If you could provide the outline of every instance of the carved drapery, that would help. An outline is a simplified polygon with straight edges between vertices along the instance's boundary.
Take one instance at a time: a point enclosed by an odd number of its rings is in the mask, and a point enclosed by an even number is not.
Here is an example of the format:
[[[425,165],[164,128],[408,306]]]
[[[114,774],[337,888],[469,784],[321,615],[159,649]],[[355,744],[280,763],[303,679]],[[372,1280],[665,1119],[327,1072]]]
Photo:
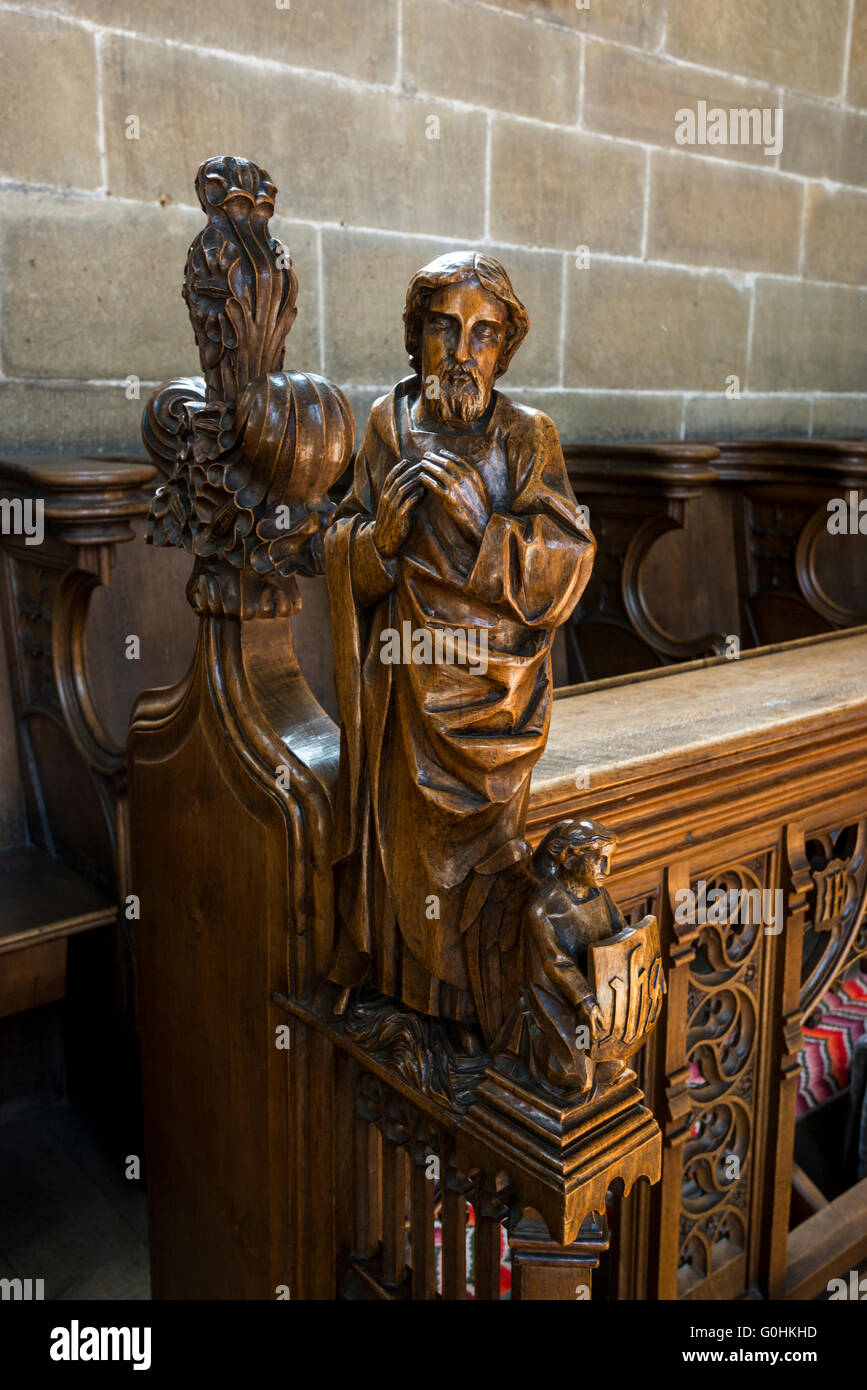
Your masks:
[[[818,919],[818,939],[848,941],[849,953],[864,947],[863,925],[851,934],[849,875],[861,873],[848,828],[861,821],[858,780],[864,772],[863,712],[842,705],[820,718],[810,704],[799,720],[770,714],[760,728],[703,749],[680,748],[670,762],[603,770],[604,791],[539,793],[530,830],[533,843],[562,816],[599,812],[623,831],[623,896],[632,920],[654,911],[661,915],[669,985],[662,1026],[637,1060],[642,1079],[665,1126],[666,1152],[659,1198],[640,1190],[626,1198],[619,1261],[633,1261],[629,1282],[618,1274],[617,1289],[638,1288],[650,1268],[649,1295],[676,1296],[679,1267],[686,1295],[786,1294],[788,1189],[800,1036],[804,923]],[[557,1209],[555,1195],[577,1175],[591,1130],[587,1123],[571,1131],[562,1105],[547,1112],[545,1163],[527,1145],[501,1090],[477,1099],[491,1080],[464,1076],[477,1100],[455,1108],[442,1072],[427,1090],[413,1026],[377,1001],[367,1018],[357,1016],[355,999],[341,1025],[321,1010],[321,999],[290,997],[285,977],[271,995],[276,1010],[291,1022],[294,1187],[311,1173],[319,1183],[315,1222],[308,1203],[298,1238],[307,1257],[295,1271],[292,1297],[333,1295],[311,1270],[329,1269],[325,1247],[333,1248],[355,1296],[430,1296],[430,1215],[449,1202],[448,1288],[458,1291],[467,1196],[476,1195],[486,1220],[479,1259],[493,1297],[497,1230],[508,1224],[515,1258],[534,1276],[568,1263],[590,1265],[607,1238],[594,1219],[581,1223],[571,1254],[551,1237],[578,1213]],[[785,891],[786,921],[780,936],[726,930],[728,922],[687,925],[674,920],[678,890],[697,887],[702,875],[708,884]],[[604,1204],[606,1176],[620,1172],[616,1156],[584,1184],[584,1199]],[[795,1296],[809,1296],[824,1269],[817,1256],[809,1276],[793,1275]],[[439,1155],[446,1171],[440,1188],[423,1186],[421,1173]],[[199,578],[216,609],[224,589],[203,564]],[[653,1123],[649,1122],[645,1165],[633,1163],[633,1172],[652,1173]],[[511,1124],[508,1162],[492,1136]],[[234,928],[249,900],[242,893],[231,900]],[[387,1047],[392,1030],[406,1059],[403,1069]],[[726,1178],[726,1159],[739,1159],[740,1177]],[[539,1208],[546,1208],[547,1238],[534,1225]],[[278,688],[276,673],[264,705],[273,710]],[[258,676],[245,693],[247,704],[259,698]],[[334,747],[334,731],[320,726],[318,736]],[[258,775],[261,792],[267,792],[264,757]],[[641,1114],[627,1086],[620,1095]],[[300,751],[287,726],[283,743]],[[525,1179],[534,1162],[537,1191]],[[400,1266],[407,1239],[413,1260]],[[827,647],[843,653],[850,637]],[[225,732],[209,727],[217,747]],[[350,1157],[356,1179],[345,1180]],[[305,908],[302,900],[282,920]]]

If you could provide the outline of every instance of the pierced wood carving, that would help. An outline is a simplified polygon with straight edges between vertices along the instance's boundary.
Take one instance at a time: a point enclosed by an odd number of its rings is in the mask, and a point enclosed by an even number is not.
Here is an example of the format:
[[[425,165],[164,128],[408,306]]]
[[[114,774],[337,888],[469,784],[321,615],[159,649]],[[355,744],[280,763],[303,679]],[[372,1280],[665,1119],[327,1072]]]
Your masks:
[[[674,1135],[674,1147],[682,1151],[677,1291],[682,1297],[709,1279],[709,1289],[739,1290],[750,1283],[744,1262],[757,1138],[757,1045],[765,932],[777,928],[769,895],[770,864],[765,857],[746,863],[735,863],[712,869],[690,884],[690,897],[681,902],[676,920],[694,948],[687,974],[685,1060],[687,1069],[682,1107]]]
[[[811,1014],[840,971],[865,950],[864,923],[867,901],[867,820],[848,825],[812,831],[805,836],[792,837],[789,848],[791,869],[806,874],[807,899],[802,952],[800,1004],[805,1018]]]
[[[482,253],[448,253],[414,275],[407,296],[404,337],[413,373],[373,406],[348,493],[335,515],[327,492],[349,457],[352,416],[339,390],[318,378],[282,371],[282,341],[295,313],[295,272],[267,231],[275,188],[254,164],[222,157],[203,164],[196,186],[209,223],[188,254],[185,290],[204,375],[166,382],[147,405],[142,435],[167,476],[150,509],[150,540],[185,547],[196,559],[188,594],[202,619],[195,662],[178,687],[141,697],[129,739],[142,853],[136,871],[150,916],[141,933],[142,1011],[153,1174],[178,1171],[205,1103],[191,1084],[183,1108],[166,1115],[158,1079],[170,1065],[195,1078],[219,1015],[221,1079],[235,1096],[221,1151],[208,1156],[207,1186],[224,1191],[230,1147],[245,1164],[229,1185],[250,1204],[250,1246],[268,1244],[269,1268],[245,1251],[231,1275],[234,1232],[219,1224],[197,1231],[194,1210],[171,1219],[173,1186],[152,1177],[154,1283],[164,1295],[198,1287],[260,1291],[291,1262],[292,1297],[333,1297],[340,1267],[352,1296],[436,1296],[434,1219],[442,1220],[444,1294],[465,1296],[461,1263],[469,1197],[475,1214],[476,1298],[499,1298],[504,1224],[514,1236],[523,1298],[587,1277],[607,1243],[606,1189],[659,1175],[660,1133],[626,1064],[654,1024],[662,997],[661,963],[655,918],[627,927],[603,885],[613,836],[591,821],[562,827],[534,856],[523,832],[532,771],[546,743],[552,699],[551,644],[587,584],[595,545],[572,493],[553,422],[494,389],[528,330],[528,317],[503,267]],[[311,696],[291,652],[296,572],[318,573],[324,565],[331,607],[341,740]],[[192,852],[206,821],[233,854],[218,864]],[[167,828],[164,799],[181,784],[196,813]],[[186,1006],[168,1028],[161,991],[166,974]],[[262,885],[261,909],[241,936],[251,881]],[[189,980],[193,959],[219,965],[202,991]],[[558,986],[543,967],[553,950],[568,960]],[[269,1029],[276,1012],[291,1040],[278,1054]],[[256,1185],[256,1156],[266,1152],[276,1180]],[[179,936],[175,920],[179,901],[193,927]],[[430,1158],[443,1160],[437,1187],[426,1179]],[[257,1145],[239,1140],[242,1117]]]

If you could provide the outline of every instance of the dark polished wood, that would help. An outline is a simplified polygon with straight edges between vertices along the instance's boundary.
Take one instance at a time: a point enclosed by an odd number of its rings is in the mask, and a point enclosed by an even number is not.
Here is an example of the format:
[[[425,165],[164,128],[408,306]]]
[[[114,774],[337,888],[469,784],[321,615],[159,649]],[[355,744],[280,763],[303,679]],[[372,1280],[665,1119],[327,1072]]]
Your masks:
[[[0,945],[4,960],[0,1007],[5,1016],[66,997],[65,1014],[66,1088],[101,1122],[113,1141],[129,1149],[139,1133],[136,1111],[137,1064],[132,1005],[131,923],[118,915],[129,888],[129,848],[124,750],[104,725],[90,680],[92,600],[110,586],[118,549],[133,538],[135,525],[147,511],[156,470],[144,459],[23,457],[0,460],[0,490],[9,519],[41,509],[43,536],[4,525],[0,558],[3,624],[15,731],[15,749],[25,808],[25,824],[0,853],[3,908]],[[46,1012],[41,1017],[47,1038],[60,1021]],[[122,642],[106,659],[126,666]],[[124,1098],[108,1107],[107,1090]],[[15,1046],[10,1030],[5,1045]]]
[[[861,623],[867,615],[867,520],[861,533],[857,508],[863,497],[867,446],[862,440],[814,440],[571,446],[564,451],[571,481],[587,504],[599,549],[592,577],[563,634],[567,684],[575,684],[725,651],[735,640],[744,650]],[[829,532],[829,507],[834,499],[855,525],[855,534],[840,536]],[[709,619],[715,628],[701,633]]]
[[[550,653],[556,630],[568,618],[587,581],[596,547],[571,491],[556,430],[548,416],[513,404],[496,387],[529,329],[529,319],[502,265],[486,255],[468,252],[441,256],[416,273],[408,287],[404,317],[406,350],[415,372],[375,404],[356,460],[353,485],[327,534],[325,549],[335,657],[335,678],[345,749],[338,788],[336,873],[341,931],[330,977],[346,988],[365,981],[420,1012],[481,1025],[487,1044],[493,1039],[483,970],[473,968],[472,926],[503,867],[521,855],[523,813],[532,769],[544,745],[552,688]]]
[[[280,370],[298,285],[293,269],[267,231],[275,191],[266,173],[242,160],[214,159],[203,165],[196,185],[210,224],[190,248],[184,289],[200,348],[204,377],[166,382],[144,411],[143,438],[165,478],[149,509],[148,540],[188,550],[195,560],[186,595],[201,621],[191,670],[174,687],[144,695],[134,709],[128,745],[134,816],[134,871],[143,906],[138,952],[153,1292],[158,1297],[333,1297],[336,1291],[333,1200],[335,1060],[328,1038],[288,1018],[278,1002],[289,992],[306,999],[332,950],[331,801],[338,759],[337,730],[311,694],[295,660],[291,619],[301,604],[294,573],[321,567],[321,533],[333,509],[326,490],[347,463],[352,440],[352,415],[342,395],[323,379]],[[215,845],[214,855],[201,856],[202,835]]]
[[[0,489],[7,498],[44,504],[45,538],[40,545],[29,545],[23,535],[3,537],[4,623],[14,705],[21,736],[29,833],[34,844],[60,856],[111,892],[124,897],[129,877],[123,749],[106,733],[93,700],[88,674],[86,629],[90,602],[96,588],[109,584],[117,545],[133,539],[132,520],[147,512],[156,469],[145,460],[29,459],[0,460]]]
[[[829,503],[839,498],[850,512],[850,496],[854,493],[856,526],[859,520],[857,506],[867,493],[867,440],[811,440],[719,442],[719,477],[731,490],[736,530],[742,645],[761,645],[867,623],[867,522],[857,534],[844,540],[829,533]]]
[[[647,445],[572,445],[563,450],[571,483],[587,505],[598,548],[593,574],[565,630],[568,683],[574,684],[721,652],[725,649],[725,632],[694,632],[694,590],[674,577],[662,594],[649,578],[650,557],[662,535],[688,527],[691,506],[718,480],[717,450],[713,445],[675,443]],[[678,631],[668,631],[658,614],[663,598],[674,599],[678,615]]]
[[[528,831],[535,840],[564,815],[598,815],[620,835],[621,848],[611,882],[624,916],[654,912],[660,920],[667,991],[659,1027],[636,1060],[639,1080],[664,1130],[660,1185],[621,1200],[617,1297],[661,1298],[810,1297],[867,1254],[867,1199],[857,1188],[800,1225],[790,1221],[801,1025],[839,974],[867,954],[864,836],[867,831],[867,703],[863,687],[867,633],[862,627],[742,656],[583,688],[555,702],[551,737],[535,776]],[[780,896],[781,916],[772,923],[730,913],[703,922],[699,906],[715,888]],[[574,750],[589,727],[599,742],[585,760],[590,790],[575,789]],[[726,1158],[739,1160],[726,1177]],[[691,921],[682,905],[695,903]]]
[[[491,1021],[511,1016],[522,980],[521,904],[536,892],[540,872],[522,835],[531,771],[544,746],[551,701],[550,644],[586,582],[594,545],[572,495],[553,423],[492,390],[527,330],[528,319],[503,268],[485,256],[445,256],[413,277],[405,317],[407,351],[416,373],[374,408],[349,494],[335,517],[327,491],[350,457],[352,418],[343,396],[325,380],[280,371],[298,280],[266,228],[276,192],[264,171],[242,160],[218,157],[203,164],[196,185],[209,224],[188,255],[185,289],[205,374],[165,383],[146,406],[142,437],[164,477],[149,511],[148,538],[196,557],[187,595],[201,622],[196,658],[180,684],[139,699],[129,733],[137,889],[143,902],[139,956],[153,1281],[156,1296],[336,1296],[434,1297],[435,1221],[443,1220],[444,1288],[462,1297],[463,1198],[474,1202],[478,1298],[498,1298],[501,1233],[531,1203],[544,1213],[552,1238],[552,1269],[596,1209],[603,1246],[606,1183],[657,1177],[660,1135],[625,1064],[638,1036],[602,1007],[603,991],[624,957],[598,954],[619,921],[575,941],[600,1001],[585,1023],[605,1057],[582,1092],[570,1075],[546,1078],[544,1136],[526,1123],[540,1086]],[[293,656],[291,622],[301,603],[294,575],[323,569],[329,584],[342,738],[309,692]],[[502,697],[490,704],[486,651],[443,656],[437,634],[489,631]],[[411,624],[433,648],[412,666],[382,659],[381,638]],[[581,1134],[606,1134],[606,1171],[581,1160]],[[412,738],[431,739],[421,779],[409,758]],[[650,932],[641,970],[659,969],[658,939]],[[463,729],[447,709],[481,699]],[[568,880],[591,849],[581,845],[561,867]],[[232,853],[204,858],[195,850],[203,836]],[[354,1185],[351,1201],[335,1197],[337,1169]],[[422,792],[441,778],[452,780],[446,799]],[[574,999],[555,1004],[566,1023]],[[527,1298],[549,1286],[529,1278]]]
[[[200,623],[195,655],[184,679],[137,701],[129,736],[136,889],[144,905],[138,937],[153,1285],[156,1297],[424,1300],[466,1297],[468,1214],[471,1210],[476,1299],[499,1299],[504,1248],[511,1252],[516,1299],[580,1298],[610,1241],[606,1213],[615,1192],[618,1242],[601,1287],[623,1298],[799,1296],[841,1260],[859,1258],[858,1189],[846,1199],[844,1240],[829,1237],[831,1203],[789,1234],[798,1057],[804,1013],[867,946],[863,925],[867,766],[862,631],[727,660],[719,655],[552,697],[551,646],[587,586],[595,542],[572,492],[555,427],[540,412],[514,406],[497,386],[530,325],[505,268],[481,253],[446,253],[412,277],[403,322],[412,374],[373,406],[348,494],[336,510],[328,493],[351,457],[352,413],[332,383],[283,368],[283,339],[294,315],[296,272],[267,230],[277,191],[264,171],[240,158],[214,157],[201,166],[196,186],[208,224],[191,246],[184,283],[204,375],[164,383],[146,406],[142,436],[163,477],[148,514],[149,541],[194,557],[187,595]],[[680,455],[635,454],[619,483],[601,458],[588,472],[629,533],[623,611],[657,659],[689,656],[691,636],[664,632],[643,583],[651,542],[718,480],[715,448],[687,445]],[[339,730],[313,697],[294,657],[292,623],[301,603],[295,575],[325,572],[331,608]],[[707,917],[708,890],[723,889],[724,913]],[[765,893],[782,904],[766,931]],[[634,494],[657,510],[648,526]]]

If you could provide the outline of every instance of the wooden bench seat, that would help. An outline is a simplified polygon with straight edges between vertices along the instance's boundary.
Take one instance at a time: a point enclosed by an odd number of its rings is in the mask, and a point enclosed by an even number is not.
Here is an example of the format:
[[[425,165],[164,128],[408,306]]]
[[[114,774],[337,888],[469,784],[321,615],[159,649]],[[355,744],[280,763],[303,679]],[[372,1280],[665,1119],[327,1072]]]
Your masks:
[[[0,849],[0,980],[0,1018],[58,1000],[65,994],[66,965],[68,936],[115,922],[118,910],[116,902],[61,861],[30,845]]]

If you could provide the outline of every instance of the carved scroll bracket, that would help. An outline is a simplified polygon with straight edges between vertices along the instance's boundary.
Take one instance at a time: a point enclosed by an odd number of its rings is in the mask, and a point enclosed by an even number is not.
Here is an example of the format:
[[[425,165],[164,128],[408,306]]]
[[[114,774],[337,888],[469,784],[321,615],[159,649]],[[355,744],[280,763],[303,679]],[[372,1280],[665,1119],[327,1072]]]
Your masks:
[[[621,629],[646,646],[651,664],[717,654],[725,650],[725,633],[710,632],[691,637],[667,631],[649,609],[645,569],[649,557],[661,536],[685,527],[689,505],[718,480],[715,462],[719,451],[712,445],[680,444],[621,446],[615,461],[605,446],[572,446],[564,451],[570,478],[579,494],[590,501],[591,523],[601,542],[596,569],[567,632],[579,668],[585,665],[581,652],[582,630]],[[588,670],[575,669],[573,678],[588,679]]]
[[[680,499],[669,502],[666,514],[647,519],[634,534],[625,555],[621,580],[623,605],[637,633],[657,653],[675,660],[685,660],[695,656],[718,655],[726,650],[726,635],[720,631],[709,632],[693,638],[680,638],[664,629],[650,611],[647,601],[644,577],[644,569],[649,555],[659,538],[670,531],[684,529],[684,504]]]
[[[739,531],[741,608],[743,632],[751,632],[757,645],[774,640],[782,624],[786,633],[800,635],[865,623],[867,613],[834,600],[821,577],[820,541],[828,527],[830,498],[849,499],[851,493],[863,498],[867,473],[867,444],[862,440],[816,439],[718,442],[720,482],[736,485],[739,495],[736,514]]]
[[[79,792],[89,805],[95,796],[105,836],[96,859],[76,848],[76,862],[85,874],[95,873],[124,892],[129,875],[123,750],[107,732],[93,695],[88,667],[87,632],[91,599],[97,587],[110,585],[117,545],[134,539],[133,519],[146,515],[156,471],[150,462],[140,459],[31,457],[0,460],[0,493],[26,515],[42,517],[44,534],[39,544],[30,544],[25,536],[4,536],[7,639],[16,702],[27,752],[24,759],[33,788],[28,794],[34,824],[39,823],[45,845],[53,844],[52,825],[63,822],[61,804],[70,791],[54,761],[43,754],[41,736],[67,741]]]
[[[803,595],[812,608],[834,628],[859,625],[867,622],[867,610],[853,608],[836,602],[827,592],[819,574],[817,566],[817,552],[820,540],[827,533],[828,515],[827,505],[823,504],[814,513],[798,536],[795,552],[795,567],[798,584]],[[860,490],[854,490],[859,497],[864,490],[863,483]]]

